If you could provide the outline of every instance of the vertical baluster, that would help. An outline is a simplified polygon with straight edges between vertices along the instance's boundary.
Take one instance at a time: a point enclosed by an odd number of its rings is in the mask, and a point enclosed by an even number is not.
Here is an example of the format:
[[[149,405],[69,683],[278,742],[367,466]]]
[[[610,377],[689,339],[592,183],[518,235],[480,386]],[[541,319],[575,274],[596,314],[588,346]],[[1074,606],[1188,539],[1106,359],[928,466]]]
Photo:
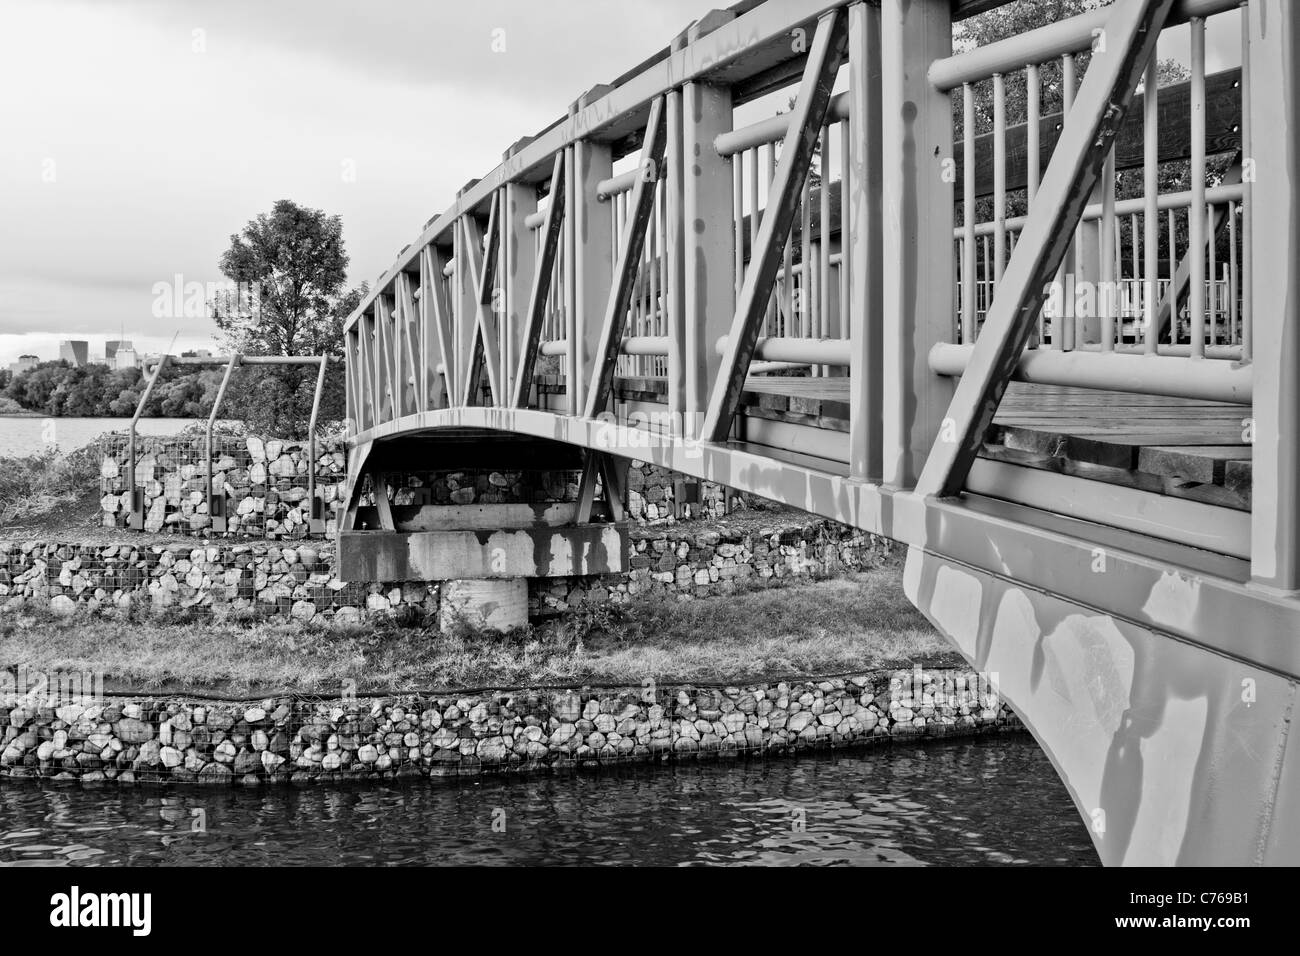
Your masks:
[[[759,168],[757,147],[752,147],[747,153],[749,216],[749,245],[751,262],[756,251],[756,242],[760,223],[758,186]]]
[[[1211,345],[1217,344],[1218,334],[1219,293],[1218,280],[1217,231],[1215,227],[1215,211],[1212,204],[1206,211],[1208,247],[1209,300],[1208,311],[1209,339]]]
[[[1240,279],[1241,299],[1241,331],[1242,361],[1250,361],[1252,354],[1252,302],[1253,296],[1252,279],[1253,257],[1252,249],[1253,185],[1254,176],[1243,176],[1242,191],[1242,242]],[[1241,100],[1240,149],[1244,163],[1252,158],[1251,116],[1251,56],[1248,25],[1249,4],[1244,2],[1240,5],[1241,29]]]
[[[1228,209],[1229,242],[1228,285],[1229,331],[1228,336],[1229,344],[1240,344],[1241,329],[1239,323],[1238,288],[1238,273],[1239,269],[1237,243],[1237,203],[1230,201]]]
[[[1027,164],[1027,184],[1026,189],[1027,209],[1032,212],[1034,199],[1039,186],[1041,162],[1041,146],[1040,137],[1041,81],[1039,65],[1031,63],[1026,66],[1027,126],[1026,160]],[[1037,320],[1036,345],[1041,347],[1044,340],[1044,315],[1040,308]]]
[[[1176,295],[1176,282],[1178,263],[1177,257],[1176,226],[1176,210],[1170,209],[1167,214],[1168,252],[1168,282],[1165,295],[1170,300],[1170,344],[1178,345],[1178,327],[1179,311]]]
[[[1128,301],[1128,307],[1125,313],[1125,318],[1136,326],[1141,314],[1141,290],[1140,286],[1141,268],[1141,258],[1138,223],[1138,215],[1135,213],[1129,216],[1132,278],[1126,285],[1129,290]]]
[[[511,201],[514,192],[503,187],[499,192],[498,235],[498,254],[495,273],[496,279],[496,297],[493,301],[495,307],[499,308],[497,315],[497,325],[499,345],[499,369],[498,380],[504,393],[510,392],[506,384],[511,380],[511,370],[515,361],[515,304],[510,296],[511,287],[508,281],[512,268],[511,248],[515,218],[511,213]],[[506,406],[509,402],[509,394],[493,396],[496,403]],[[520,313],[526,306],[521,304],[518,308]],[[510,221],[510,228],[506,228],[508,216]]]
[[[975,232],[976,200],[975,196],[974,99],[973,89],[970,83],[964,83],[963,88],[963,182],[964,230],[962,249],[962,325],[961,344],[971,344],[975,339],[979,289],[976,280],[976,245]]]
[[[557,246],[551,294],[550,313],[549,319],[550,326],[547,338],[551,340],[560,340],[563,336],[563,304],[565,293],[565,243],[561,240]]]
[[[1116,243],[1115,238],[1117,224],[1115,210],[1115,156],[1113,146],[1104,162],[1101,185],[1102,191],[1102,217],[1100,225],[1100,288],[1095,299],[1100,309],[1100,328],[1101,350],[1106,353],[1112,351],[1115,343],[1116,283]]]
[[[798,333],[798,325],[795,320],[793,307],[794,293],[793,241],[791,236],[787,236],[783,262],[784,275],[783,285],[784,303],[784,325],[783,334],[788,337],[796,337]]]
[[[609,197],[608,204],[610,209],[611,249],[611,279],[613,279],[614,271],[617,267],[620,239],[622,235],[622,193],[617,193]],[[620,355],[615,362],[620,374],[626,374],[626,357]]]
[[[628,307],[624,320],[623,337],[639,335],[639,305],[637,291],[634,283],[633,293],[628,302]],[[631,193],[621,193],[620,198],[620,227],[617,234],[618,238],[611,274],[615,276],[619,257],[618,253],[622,246],[623,227],[628,213],[628,199]],[[638,356],[620,356],[618,364],[622,365],[627,375],[635,375],[639,360]]]
[[[577,288],[578,280],[576,264],[577,230],[577,201],[576,194],[581,181],[577,174],[575,146],[568,146],[566,160],[566,171],[564,249],[565,273],[564,323],[566,350],[561,360],[565,390],[565,408],[570,415],[577,415],[579,407],[579,373],[582,344],[577,316]]]
[[[817,292],[819,311],[819,321],[818,338],[830,338],[830,212],[829,189],[830,184],[829,167],[830,144],[829,125],[823,125],[821,133],[819,212],[820,221],[817,262],[818,266]],[[824,377],[829,371],[829,366],[819,366],[816,371]]]
[[[759,213],[759,186],[760,168],[758,147],[754,146],[747,151],[748,159],[748,180],[749,224],[749,242],[751,261],[755,253],[758,230],[761,220]]]
[[[1060,279],[1067,294],[1063,294],[1062,337],[1062,349],[1071,350],[1075,347],[1075,298],[1073,294],[1073,284],[1067,281],[1066,269],[1063,263]],[[1073,104],[1076,84],[1076,66],[1074,54],[1064,54],[1062,58],[1062,92],[1063,100],[1062,123],[1068,122],[1069,114]],[[1082,239],[1084,227],[1082,221],[1076,229],[1073,247],[1072,268],[1075,276],[1081,275]]]
[[[994,259],[993,264],[994,294],[996,294],[996,285],[1001,282],[1007,251],[1006,222],[1006,130],[1005,79],[1003,74],[997,72],[993,77],[994,141]]]
[[[650,221],[647,227],[649,231],[647,244],[648,254],[647,273],[651,335],[663,335],[659,298],[659,250],[661,238],[659,228],[659,203],[662,193],[657,187],[652,207]],[[658,377],[661,373],[662,358],[657,356],[651,361],[652,373]]]
[[[1158,58],[1154,50],[1146,67],[1144,83],[1144,166],[1144,204],[1145,286],[1143,293],[1144,350],[1150,355],[1158,352],[1158,330],[1156,326],[1159,306],[1158,281],[1159,277],[1158,252],[1159,220],[1158,199],[1159,183]]]
[[[986,233],[981,239],[981,251],[983,275],[981,286],[983,291],[980,325],[990,308],[994,293],[994,284],[992,272],[992,258],[991,254],[989,237]]]
[[[798,306],[800,317],[800,336],[805,337],[812,337],[812,323],[810,278],[811,274],[810,264],[811,260],[811,166],[808,175],[804,178],[801,201],[801,245],[800,284]]]
[[[735,251],[735,287],[737,296],[743,284],[744,272],[744,239],[745,235],[744,224],[744,159],[743,152],[738,152],[732,157],[733,173],[733,196]]]
[[[660,190],[658,198],[659,212],[659,241],[660,259],[659,263],[662,327],[661,334],[667,336],[672,335],[669,324],[668,298],[669,294],[668,277],[668,250],[667,209],[668,199],[666,190]],[[667,373],[667,357],[664,358],[665,376]]]
[[[848,234],[850,218],[850,194],[851,184],[850,167],[849,122],[845,120],[838,123],[838,134],[840,146],[840,158],[839,162],[841,189],[840,200],[840,239],[839,286],[839,307],[837,315],[837,336],[848,339],[850,330],[849,309],[849,300],[850,294],[849,273]]]
[[[763,144],[762,151],[764,163],[763,183],[764,206],[768,202],[775,163],[775,143]],[[777,297],[780,285],[779,281],[773,284],[773,290],[769,298],[767,312],[765,318],[766,336],[773,337],[777,335]]]
[[[1189,311],[1191,331],[1191,354],[1194,359],[1204,357],[1206,326],[1205,303],[1206,291],[1205,253],[1206,181],[1206,120],[1205,59],[1205,20],[1200,17],[1192,17],[1189,26],[1191,37],[1191,86],[1190,103],[1191,137],[1191,185],[1192,199],[1189,211]]]

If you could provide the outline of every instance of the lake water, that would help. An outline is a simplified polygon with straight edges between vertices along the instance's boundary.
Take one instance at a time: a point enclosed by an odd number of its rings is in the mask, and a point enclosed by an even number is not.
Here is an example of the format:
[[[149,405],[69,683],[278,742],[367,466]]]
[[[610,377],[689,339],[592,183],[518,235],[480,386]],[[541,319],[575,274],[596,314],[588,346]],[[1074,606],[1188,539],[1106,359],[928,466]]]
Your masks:
[[[986,864],[1098,865],[1084,824],[1044,754],[1027,734],[927,744],[899,744],[827,755],[514,778],[420,781],[400,785],[262,789],[93,790],[14,781],[0,783],[0,865],[122,865],[555,864],[803,864],[807,865]]]
[[[47,450],[52,442],[63,452],[69,452],[88,445],[105,432],[128,430],[130,418],[85,418],[63,417],[57,418],[0,416],[0,457],[15,456],[19,457],[40,454]],[[138,434],[155,436],[175,434],[199,420],[184,418],[141,418],[137,427]]]

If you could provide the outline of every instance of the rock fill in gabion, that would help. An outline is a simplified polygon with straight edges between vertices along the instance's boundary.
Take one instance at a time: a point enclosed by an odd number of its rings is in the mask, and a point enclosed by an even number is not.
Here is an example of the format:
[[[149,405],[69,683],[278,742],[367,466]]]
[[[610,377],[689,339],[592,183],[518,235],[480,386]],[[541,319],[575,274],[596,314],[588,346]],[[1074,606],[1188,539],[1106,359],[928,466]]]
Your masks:
[[[0,775],[93,783],[305,784],[356,779],[399,779],[790,752],[819,747],[849,746],[901,736],[965,734],[1021,727],[1007,705],[971,675],[903,670],[853,676],[716,687],[697,686],[546,689],[335,700],[282,697],[239,703],[137,697],[78,702],[9,701],[0,704]]]

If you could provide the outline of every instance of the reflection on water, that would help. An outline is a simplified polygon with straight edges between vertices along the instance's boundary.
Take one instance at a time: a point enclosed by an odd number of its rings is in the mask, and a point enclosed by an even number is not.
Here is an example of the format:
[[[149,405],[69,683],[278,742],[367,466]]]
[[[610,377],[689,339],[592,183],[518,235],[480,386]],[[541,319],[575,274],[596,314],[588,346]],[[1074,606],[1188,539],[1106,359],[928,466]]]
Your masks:
[[[0,865],[551,864],[1012,864],[1088,865],[1098,861],[1082,821],[1045,756],[1027,734],[919,745],[901,744],[833,755],[542,776],[296,790],[56,788],[19,781],[0,783]]]

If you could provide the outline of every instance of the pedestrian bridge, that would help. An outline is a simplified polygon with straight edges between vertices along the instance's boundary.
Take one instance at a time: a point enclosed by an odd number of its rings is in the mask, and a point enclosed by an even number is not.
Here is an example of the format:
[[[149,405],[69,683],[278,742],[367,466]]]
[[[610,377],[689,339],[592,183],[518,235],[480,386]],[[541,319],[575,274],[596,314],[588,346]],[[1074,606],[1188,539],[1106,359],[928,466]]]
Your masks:
[[[979,47],[961,41],[960,23],[998,0],[746,0],[700,18],[653,58],[580,96],[553,125],[516,143],[399,253],[346,324],[351,491],[338,544],[343,565],[418,573],[431,545],[389,505],[390,475],[407,468],[503,461],[581,469],[578,503],[564,518],[580,536],[623,519],[623,463],[640,459],[890,537],[906,547],[906,593],[977,668],[989,672],[1056,764],[1106,863],[1300,863],[1300,739],[1291,731],[1300,671],[1300,295],[1297,217],[1300,12],[1285,0],[1128,0]],[[357,521],[363,483],[373,491],[378,528]],[[1163,68],[1156,43],[1182,52],[1180,69]]]

